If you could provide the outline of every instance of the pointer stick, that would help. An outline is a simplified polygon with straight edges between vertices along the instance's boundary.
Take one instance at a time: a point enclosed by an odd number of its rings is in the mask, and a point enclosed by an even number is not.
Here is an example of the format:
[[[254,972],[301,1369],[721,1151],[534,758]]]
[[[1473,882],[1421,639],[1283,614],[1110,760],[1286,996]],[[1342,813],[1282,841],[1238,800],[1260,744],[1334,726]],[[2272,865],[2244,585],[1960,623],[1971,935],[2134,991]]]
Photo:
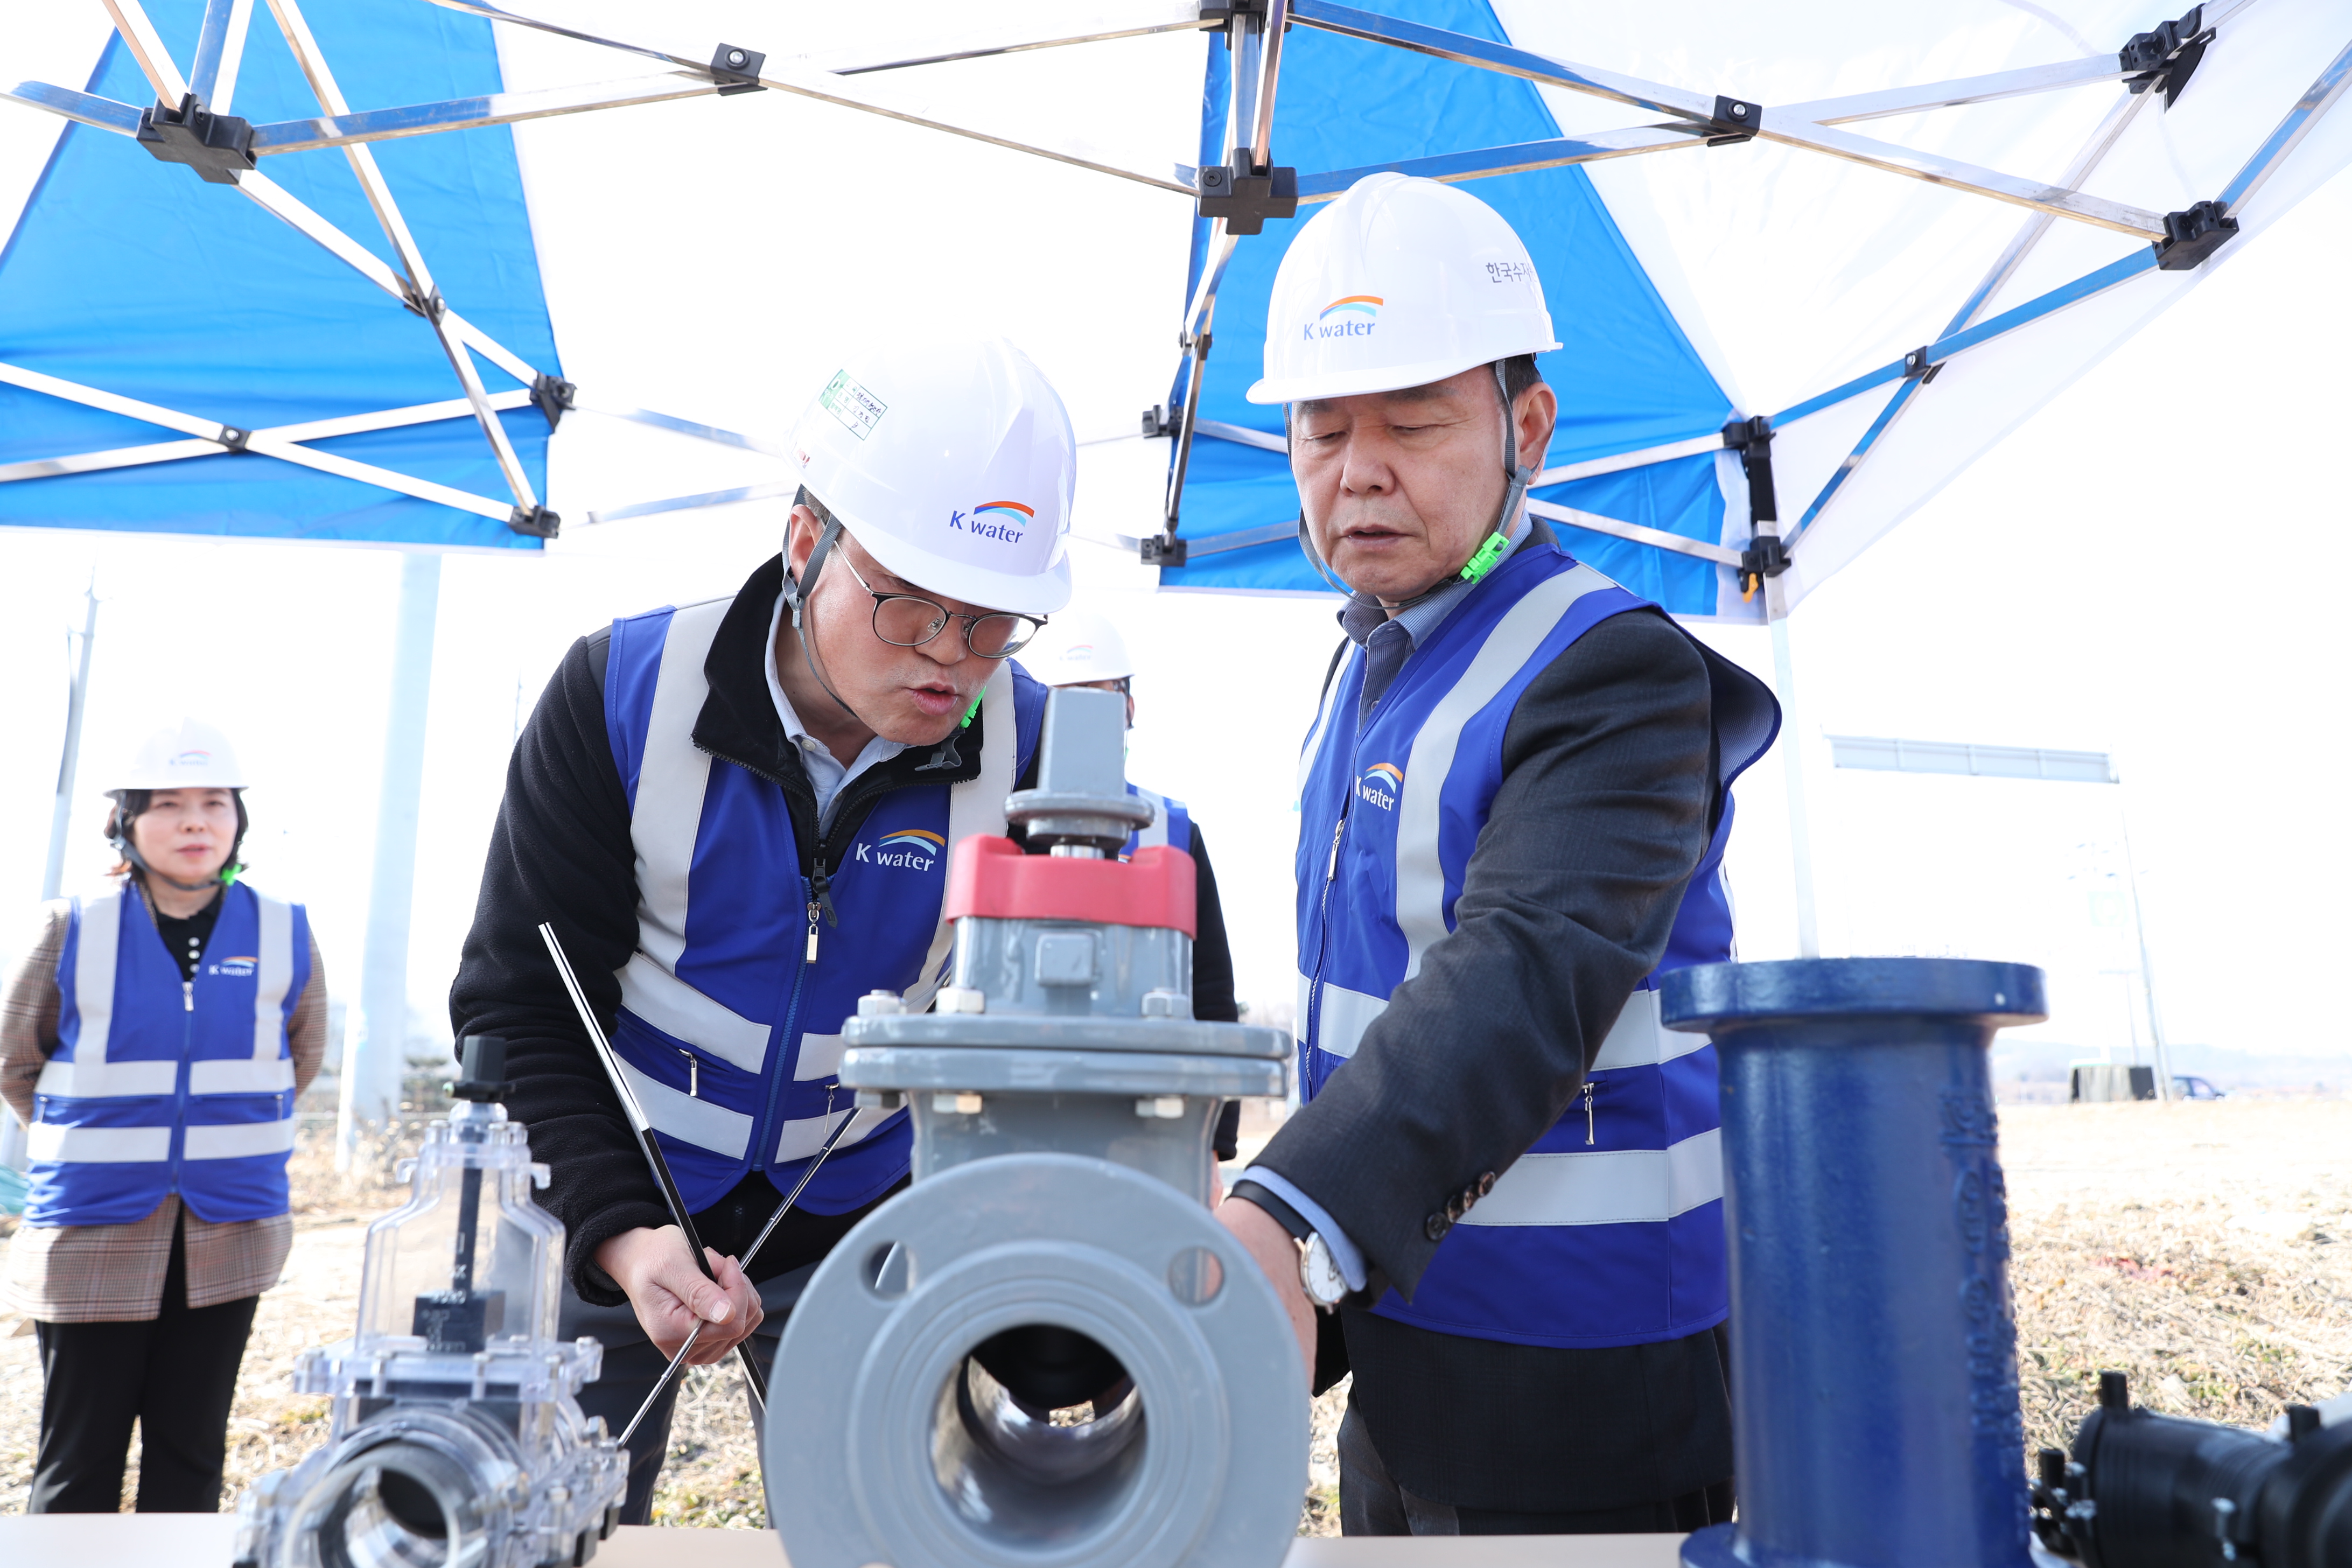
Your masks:
[[[685,1342],[671,1359],[657,1382],[615,1440],[625,1448],[629,1439],[676,1379],[698,1340],[706,1322],[698,1319]]]
[[[551,924],[543,922],[538,928],[639,1142],[648,1166],[697,1267],[709,1278],[715,1279],[698,1232],[693,1224],[649,1121],[626,1079],[619,1060],[591,1009]],[[736,1347],[757,1412],[764,1417],[768,1385],[748,1338]]]

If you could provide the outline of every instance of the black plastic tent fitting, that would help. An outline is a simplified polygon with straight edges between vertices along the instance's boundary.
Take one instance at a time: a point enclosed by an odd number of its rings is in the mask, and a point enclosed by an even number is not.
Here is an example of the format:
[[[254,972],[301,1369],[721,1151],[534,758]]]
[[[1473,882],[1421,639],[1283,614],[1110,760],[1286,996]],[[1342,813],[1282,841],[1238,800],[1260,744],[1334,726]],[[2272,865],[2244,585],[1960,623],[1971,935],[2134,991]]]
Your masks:
[[[1175,426],[1168,418],[1165,405],[1155,405],[1142,411],[1140,421],[1140,434],[1144,439],[1173,437]]]
[[[1207,166],[1199,170],[1196,178],[1198,216],[1206,219],[1223,219],[1229,233],[1238,236],[1257,236],[1267,219],[1295,218],[1298,202],[1296,167],[1272,167],[1260,171],[1249,163],[1246,150],[1242,150],[1231,166]]]
[[[2123,71],[2138,73],[2126,83],[2128,91],[2136,95],[2161,86],[2168,109],[2176,101],[2198,67],[2215,32],[2201,26],[2201,4],[2177,19],[2135,36],[2118,52],[2118,63]]]
[[[252,123],[236,116],[214,114],[191,92],[174,109],[160,103],[142,111],[136,140],[160,161],[188,165],[206,183],[235,184],[240,173],[256,168],[257,160],[251,149]]]
[[[1923,385],[1930,382],[1939,374],[1945,362],[1937,361],[1931,358],[1931,345],[1924,345],[1906,353],[1904,360],[1904,380],[1918,380]]]
[[[2159,270],[2189,270],[2197,268],[2240,231],[2239,221],[2226,213],[2218,202],[2205,201],[2165,216],[2166,238],[2153,243]]]
[[[517,505],[508,521],[510,530],[520,534],[546,539],[558,537],[561,520],[559,514],[542,505],[526,509]]]
[[[1140,541],[1139,556],[1141,563],[1151,566],[1181,567],[1186,564],[1189,550],[1188,541],[1171,534],[1154,534]]]
[[[1757,525],[1778,522],[1777,500],[1771,464],[1772,426],[1769,416],[1758,415],[1744,420],[1733,419],[1722,428],[1723,446],[1739,452],[1749,488],[1751,522]]]
[[[1708,146],[1730,145],[1753,139],[1760,126],[1763,108],[1753,100],[1718,95],[1715,101],[1714,111],[1709,122],[1714,133],[1706,138]]]
[[[1777,533],[1759,534],[1742,552],[1739,572],[1744,586],[1755,580],[1778,576],[1787,569],[1790,559],[1782,540]]]
[[[562,415],[574,409],[576,388],[574,384],[548,373],[541,373],[531,383],[530,395],[531,403],[540,408],[551,430],[558,427]]]
[[[243,453],[248,450],[248,443],[251,433],[249,429],[223,426],[216,439],[226,451],[233,453]]]
[[[730,96],[765,89],[758,79],[767,56],[762,52],[723,43],[715,49],[709,67],[714,80],[722,83],[716,96]]]

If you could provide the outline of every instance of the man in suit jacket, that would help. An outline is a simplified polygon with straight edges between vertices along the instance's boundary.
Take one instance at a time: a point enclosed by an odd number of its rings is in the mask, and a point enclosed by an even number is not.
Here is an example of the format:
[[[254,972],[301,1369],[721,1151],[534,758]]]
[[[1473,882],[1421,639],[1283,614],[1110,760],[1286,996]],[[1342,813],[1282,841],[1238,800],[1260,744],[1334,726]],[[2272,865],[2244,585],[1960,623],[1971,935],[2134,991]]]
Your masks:
[[[1659,1028],[1655,986],[1661,971],[1731,955],[1730,916],[1720,877],[1733,778],[1770,743],[1778,711],[1765,688],[1686,636],[1660,610],[1572,559],[1522,501],[1548,446],[1558,404],[1532,356],[1559,346],[1527,251],[1501,217],[1458,188],[1384,174],[1360,183],[1302,229],[1276,277],[1257,402],[1285,404],[1306,531],[1323,567],[1351,591],[1341,645],[1302,758],[1298,866],[1300,1110],[1261,1154],[1220,1214],[1275,1280],[1325,1387],[1347,1366],[1355,1375],[1340,1441],[1342,1526],[1350,1533],[1566,1533],[1686,1530],[1728,1518],[1732,1463],[1723,1333],[1727,1304],[1714,1050]]]

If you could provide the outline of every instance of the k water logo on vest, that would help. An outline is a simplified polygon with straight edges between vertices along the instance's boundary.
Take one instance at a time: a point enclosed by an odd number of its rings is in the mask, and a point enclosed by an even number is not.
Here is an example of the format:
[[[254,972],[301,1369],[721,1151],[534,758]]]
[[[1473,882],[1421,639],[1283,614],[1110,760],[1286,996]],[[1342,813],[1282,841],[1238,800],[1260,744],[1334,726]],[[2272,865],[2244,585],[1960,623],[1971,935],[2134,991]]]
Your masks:
[[[887,835],[871,847],[860,841],[856,847],[856,859],[860,862],[903,868],[924,870],[933,866],[946,844],[942,836],[921,829],[905,829]]]
[[[257,959],[251,956],[240,956],[223,959],[209,966],[210,973],[236,978],[249,977],[254,973],[257,966]]]
[[[1402,788],[1402,772],[1393,764],[1383,763],[1375,764],[1364,771],[1356,786],[1357,794],[1369,804],[1384,810],[1392,810]]]
[[[1316,320],[1303,328],[1305,341],[1370,335],[1376,327],[1379,311],[1384,301],[1381,297],[1364,295],[1344,297],[1325,307]]]
[[[950,530],[968,531],[982,537],[1008,542],[1019,542],[1027,524],[1034,518],[1034,509],[1016,501],[992,501],[974,507],[970,512],[951,511],[950,521]]]

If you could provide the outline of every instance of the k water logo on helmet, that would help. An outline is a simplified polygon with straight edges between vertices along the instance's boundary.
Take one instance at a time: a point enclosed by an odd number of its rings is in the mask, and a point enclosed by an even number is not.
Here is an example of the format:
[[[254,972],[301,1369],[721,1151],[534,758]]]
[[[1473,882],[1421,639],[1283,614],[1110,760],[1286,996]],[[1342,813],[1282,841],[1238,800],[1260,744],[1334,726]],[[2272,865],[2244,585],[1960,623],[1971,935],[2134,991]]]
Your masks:
[[[1344,297],[1335,300],[1322,310],[1315,321],[1304,327],[1304,338],[1309,340],[1365,336],[1371,334],[1377,323],[1379,311],[1384,301],[1381,297],[1360,295]]]
[[[1383,763],[1374,764],[1364,772],[1356,786],[1357,794],[1369,804],[1384,810],[1392,810],[1402,785],[1402,771],[1393,764]]]
[[[949,524],[952,530],[969,531],[981,537],[1010,542],[1019,541],[1026,525],[1034,519],[1034,508],[1013,501],[992,501],[977,505],[970,512],[951,511]]]
[[[169,758],[166,766],[173,768],[188,767],[202,768],[208,766],[213,759],[209,751],[192,749],[175,754]]]
[[[920,829],[905,829],[889,834],[870,848],[862,841],[856,846],[856,859],[861,862],[903,868],[928,869],[934,864],[945,843],[943,836]]]

